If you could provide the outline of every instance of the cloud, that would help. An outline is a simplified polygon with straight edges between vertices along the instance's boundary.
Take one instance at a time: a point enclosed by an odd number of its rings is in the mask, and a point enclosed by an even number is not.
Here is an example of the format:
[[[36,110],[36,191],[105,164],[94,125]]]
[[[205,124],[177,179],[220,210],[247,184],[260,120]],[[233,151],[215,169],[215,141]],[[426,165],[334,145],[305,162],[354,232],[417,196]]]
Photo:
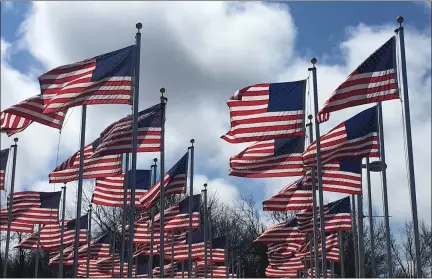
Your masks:
[[[239,199],[240,193],[236,187],[225,180],[220,178],[214,179],[210,179],[204,175],[199,174],[194,177],[194,189],[199,188],[198,191],[194,190],[194,193],[200,193],[204,188],[204,183],[207,183],[208,196],[212,196],[215,195],[219,202],[229,206],[233,205],[234,202]]]

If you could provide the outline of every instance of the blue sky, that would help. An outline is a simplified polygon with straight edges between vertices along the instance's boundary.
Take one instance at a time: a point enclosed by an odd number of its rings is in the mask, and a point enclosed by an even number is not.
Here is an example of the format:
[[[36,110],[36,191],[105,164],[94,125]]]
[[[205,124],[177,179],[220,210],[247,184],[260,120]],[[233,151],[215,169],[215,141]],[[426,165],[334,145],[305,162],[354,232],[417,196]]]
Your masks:
[[[326,64],[339,67],[344,66],[346,58],[340,50],[340,43],[347,39],[347,26],[357,27],[361,22],[368,26],[389,24],[396,27],[395,19],[397,15],[403,15],[409,25],[420,31],[430,30],[430,11],[422,4],[410,2],[290,2],[282,4],[288,6],[297,31],[294,43],[294,56],[303,57],[309,59],[313,56],[323,59]],[[210,179],[222,178],[237,186],[239,191],[253,194],[260,209],[263,198],[268,193],[263,184],[263,179],[246,179],[227,177],[225,169],[212,170],[205,164],[196,164],[196,173],[204,174]],[[31,4],[26,2],[15,2],[12,8],[6,8],[2,1],[1,28],[1,38],[11,44],[20,40],[19,26],[26,17]],[[9,57],[8,62],[12,67],[24,74],[37,68],[41,72],[46,70],[41,62],[30,54],[26,48],[21,49],[14,47]],[[54,168],[55,158],[50,157],[50,169]],[[226,99],[233,93],[229,91],[223,93]],[[345,76],[354,69],[344,69]],[[46,179],[46,174],[41,174],[40,179]],[[38,40],[45,40],[43,34]],[[388,37],[383,36],[383,43]],[[223,117],[228,118],[228,112]],[[375,200],[381,200],[378,196]]]

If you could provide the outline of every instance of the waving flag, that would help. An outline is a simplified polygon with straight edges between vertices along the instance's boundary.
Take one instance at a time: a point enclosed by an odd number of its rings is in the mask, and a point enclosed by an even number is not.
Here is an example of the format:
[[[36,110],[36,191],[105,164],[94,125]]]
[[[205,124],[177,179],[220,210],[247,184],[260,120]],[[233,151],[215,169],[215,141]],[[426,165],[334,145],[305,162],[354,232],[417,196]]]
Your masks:
[[[53,128],[60,129],[62,128],[63,122],[66,115],[66,111],[61,111],[44,114],[44,100],[42,95],[36,95],[25,100],[11,107],[6,109],[0,113],[0,132],[6,132],[8,136],[15,134],[22,131],[28,127],[31,123],[36,122]]]
[[[167,196],[184,193],[186,190],[187,177],[188,167],[188,152],[164,175],[164,181],[165,196]],[[153,185],[149,191],[140,198],[140,202],[147,208],[150,208],[153,204],[157,202],[160,195],[160,180],[154,185]]]
[[[303,176],[303,167],[302,154],[304,151],[304,136],[279,139],[275,139],[266,141],[258,142],[248,147],[236,156],[230,158],[230,170],[229,175],[234,176],[252,178],[284,177],[299,176]]]
[[[300,210],[309,208],[312,204],[312,187],[305,184],[305,178],[303,177],[286,186],[275,195],[268,199],[263,202],[263,211],[279,211]]]
[[[90,247],[90,257],[93,259],[98,259],[110,257],[110,248],[111,236],[111,232],[109,232],[102,235],[91,242]],[[79,248],[78,253],[78,257],[84,261],[87,257],[88,245],[84,245]],[[74,255],[73,251],[68,257],[68,259],[73,259]]]
[[[105,206],[118,207],[123,207],[124,187],[124,174],[121,175],[110,177],[96,179],[96,186],[92,198],[92,203],[101,205]],[[150,187],[151,170],[136,170],[136,183],[135,181],[136,192],[135,201],[136,207],[140,207],[141,205],[139,201],[140,197],[146,193]],[[128,187],[127,206],[129,206],[130,200],[130,190],[132,183],[130,176],[130,170],[128,173]]]
[[[137,263],[136,268],[136,274],[135,272],[136,278],[149,278],[148,275],[149,270],[148,263]]]
[[[106,128],[101,134],[101,141],[94,154],[95,157],[118,154],[128,153],[132,152],[132,116],[128,116],[115,122]],[[160,152],[161,128],[162,107],[160,103],[138,113],[138,133],[137,152]]]
[[[289,221],[278,224],[271,226],[261,234],[258,238],[254,240],[254,242],[263,243],[271,243],[290,242],[294,242],[301,243],[304,241],[306,234],[302,232],[300,232],[298,226],[297,222],[297,218],[294,218]]]
[[[34,224],[25,223],[18,221],[16,221],[12,219],[10,230],[11,232],[26,233],[33,233],[34,225]],[[7,231],[8,229],[8,210],[9,209],[5,208],[0,210],[0,231]]]
[[[393,36],[370,56],[353,72],[348,76],[347,80],[340,85],[333,93],[331,97],[326,102],[323,107],[319,112],[317,116],[318,122],[324,122],[328,120],[330,116],[330,112],[337,111],[347,108],[361,105],[395,99],[399,99],[399,94],[397,82],[396,67],[396,38]]]
[[[252,85],[237,91],[227,102],[230,112],[231,128],[229,132],[221,138],[230,143],[239,143],[255,141],[261,141],[292,136],[300,136],[304,135],[304,111],[305,101],[306,79],[301,81]]]
[[[41,92],[44,96],[44,109],[43,113],[52,113],[65,110],[71,107],[83,105],[108,104],[131,104],[132,75],[134,74],[135,62],[133,59],[133,55],[136,50],[135,45],[127,47],[75,63],[58,67],[43,74],[38,78],[40,84]]]
[[[357,158],[372,157],[379,157],[378,142],[377,108],[375,106],[361,112],[349,119],[341,123],[321,137],[321,161],[322,165],[329,163]],[[303,154],[303,160],[305,165],[311,167],[316,166],[316,144],[314,141],[306,150]]]
[[[327,164],[322,167],[322,175],[323,191],[332,192],[351,194],[357,194],[357,195],[361,193],[361,184],[362,162],[361,157],[356,159],[346,160],[342,160],[337,163],[333,163]],[[312,179],[310,170],[306,173],[307,180],[305,184],[312,189]],[[315,169],[316,176],[315,174],[316,181],[315,184],[317,188],[318,183],[317,178],[317,173]]]
[[[97,263],[97,260],[93,259],[90,259],[89,264],[89,278],[110,278],[112,277],[112,273],[110,272],[103,272],[99,271]],[[78,267],[77,272],[77,276],[86,278],[87,265],[85,264],[79,264]]]
[[[68,221],[65,225],[65,226],[63,238],[63,244],[67,246],[68,245],[72,245],[75,241],[75,235],[76,219],[75,219]],[[80,217],[80,224],[79,243],[83,244],[87,242],[88,227],[88,214],[86,214]],[[59,236],[60,238],[60,233]]]
[[[118,175],[122,173],[121,168],[121,155],[111,155],[99,157],[93,157],[94,151],[98,146],[100,142],[99,138],[84,147],[84,171],[83,175],[84,179],[89,179],[110,177]],[[57,167],[54,171],[49,174],[49,183],[66,183],[78,180],[80,159],[79,154],[79,150],[77,152]]]
[[[9,149],[2,149],[4,150],[0,150],[0,190],[5,190],[5,177],[9,155]]]
[[[266,277],[271,278],[297,278],[297,270],[285,270],[279,269],[270,265],[266,267],[265,273]]]
[[[295,272],[304,268],[304,263],[302,262],[302,258],[293,254],[292,256],[284,259],[284,261],[275,265],[271,264],[272,267],[282,270],[286,271],[290,271]]]
[[[193,260],[200,260],[204,259],[204,233],[202,229],[192,230],[192,249],[191,254]],[[175,239],[174,244],[174,260],[179,261],[188,260],[188,246],[189,248],[188,236],[189,232],[186,232]],[[170,240],[164,248],[166,259],[171,259],[171,242]]]
[[[224,263],[225,261],[225,250],[226,246],[227,238],[226,236],[222,236],[217,238],[212,239],[212,245],[211,249],[212,257],[213,262],[218,263]],[[208,260],[210,260],[210,258],[208,255]]]

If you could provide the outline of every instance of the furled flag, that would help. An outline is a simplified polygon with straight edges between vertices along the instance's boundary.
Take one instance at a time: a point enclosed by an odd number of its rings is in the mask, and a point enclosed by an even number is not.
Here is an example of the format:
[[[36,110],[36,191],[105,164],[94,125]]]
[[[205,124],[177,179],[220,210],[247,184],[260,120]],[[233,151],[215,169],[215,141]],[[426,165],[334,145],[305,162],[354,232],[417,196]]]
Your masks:
[[[83,105],[110,104],[132,104],[132,77],[134,72],[135,62],[133,58],[136,47],[134,45],[101,55],[72,64],[61,66],[51,70],[38,77],[42,94],[48,98],[43,98],[44,104],[44,113],[52,113],[65,110],[72,107]]]
[[[99,138],[84,147],[84,169],[83,178],[86,179],[102,178],[115,176],[122,173],[121,166],[121,155],[111,155],[99,157],[94,157],[93,155],[95,150],[99,144],[100,140]],[[49,183],[66,183],[78,180],[80,159],[79,152],[78,151],[61,164],[53,171],[49,174]]]
[[[342,160],[337,163],[331,163],[327,164],[322,167],[322,181],[323,191],[350,194],[361,194],[361,184],[362,162],[362,158],[355,158],[350,160]],[[306,174],[306,179],[305,184],[312,189],[312,180],[311,173],[309,170]],[[316,179],[315,184],[316,189],[318,189],[317,173],[315,169],[316,176],[315,174]]]
[[[278,224],[271,226],[261,234],[258,238],[254,240],[254,242],[263,243],[271,243],[290,242],[294,242],[301,243],[304,241],[306,234],[302,232],[300,232],[298,226],[297,222],[297,218],[294,218],[289,221]]]
[[[220,237],[212,239],[211,247],[212,261],[216,263],[224,263],[225,261],[225,250],[227,243],[227,238],[225,235]],[[208,260],[210,260],[210,256],[208,256]]]
[[[101,142],[95,152],[94,157],[118,154],[128,153],[132,152],[132,121],[133,115],[121,119],[108,126],[100,135]],[[137,152],[159,152],[160,150],[162,115],[163,108],[160,103],[138,113],[138,133]]]
[[[378,142],[377,108],[374,106],[361,112],[347,120],[341,123],[324,135],[320,137],[321,143],[321,161],[322,165],[343,160],[347,160],[356,158],[373,157],[379,157]],[[303,160],[305,165],[311,167],[316,166],[316,145],[315,140],[306,150],[303,154]]]
[[[169,196],[177,194],[181,194],[185,192],[186,188],[188,168],[188,152],[164,175],[164,182],[165,196]],[[153,204],[157,202],[160,195],[160,180],[154,185],[152,186],[150,190],[145,193],[140,199],[140,201],[146,208],[150,208]]]
[[[189,196],[164,211],[164,231],[181,230],[189,230],[189,200],[190,200]],[[200,226],[200,220],[201,198],[201,194],[197,194],[192,196],[192,228],[197,230]],[[155,230],[160,230],[160,213],[155,216],[154,220]]]
[[[306,209],[312,206],[312,187],[304,184],[306,183],[305,177],[303,177],[286,186],[275,195],[268,199],[263,201],[263,211],[278,211],[301,210]]]
[[[220,137],[230,143],[239,143],[255,141],[261,141],[292,136],[300,136],[304,135],[304,115],[306,80],[301,81],[252,85],[237,91],[227,102],[230,112],[231,129],[227,134]]]
[[[118,207],[123,207],[124,189],[124,174],[116,176],[96,179],[96,186],[93,193],[92,199],[92,203],[101,205],[105,206]],[[136,170],[136,181],[135,185],[136,189],[135,198],[135,203],[138,208],[142,205],[139,201],[140,197],[146,193],[150,187],[151,171],[149,170]],[[128,187],[127,206],[129,206],[130,200],[130,190],[132,183],[130,176],[131,170],[128,173]]]
[[[258,142],[248,147],[236,156],[230,158],[230,168],[229,175],[234,176],[252,178],[284,177],[303,176],[303,168],[302,153],[304,152],[304,136],[299,137],[281,138]]]
[[[318,122],[324,122],[328,120],[330,116],[330,112],[337,111],[347,108],[370,103],[374,103],[399,98],[396,70],[396,38],[393,36],[362,63],[358,68],[354,70],[342,84],[335,90],[330,98],[325,102],[324,107],[318,112],[317,119]]]
[[[0,132],[5,132],[9,136],[25,130],[29,125],[35,122],[57,129],[61,129],[66,115],[66,111],[61,111],[44,114],[44,103],[42,95],[36,95],[25,100],[11,107],[6,109],[0,113]]]
[[[48,223],[58,222],[58,211],[61,195],[61,191],[55,192],[46,192],[26,191],[21,192],[15,192],[13,195],[14,198],[12,206],[12,221],[15,222],[31,224],[50,224]],[[8,205],[9,203],[10,195],[8,198]]]
[[[0,190],[5,190],[5,177],[9,155],[9,149],[2,149],[4,150],[0,150]]]
[[[351,208],[350,197],[348,196],[341,199],[324,205],[324,226],[326,232],[331,232],[345,230],[351,230]],[[312,208],[311,206],[309,209],[298,212],[296,214],[298,221],[298,227],[300,231],[305,232],[311,232],[313,229],[312,219],[313,215]],[[318,217],[319,220],[319,214]]]
[[[297,278],[297,271],[289,270],[283,270],[273,267],[270,265],[266,267],[265,273],[266,277],[271,278]]]

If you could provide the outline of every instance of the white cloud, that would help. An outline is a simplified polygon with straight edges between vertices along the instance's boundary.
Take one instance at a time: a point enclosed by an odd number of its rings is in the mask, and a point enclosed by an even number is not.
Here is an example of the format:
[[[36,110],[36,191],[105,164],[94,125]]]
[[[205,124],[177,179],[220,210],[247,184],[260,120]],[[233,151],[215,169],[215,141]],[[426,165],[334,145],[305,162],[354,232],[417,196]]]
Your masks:
[[[200,193],[204,188],[204,183],[207,183],[208,196],[215,196],[219,202],[223,203],[228,206],[233,205],[234,201],[239,199],[240,194],[236,187],[223,179],[219,178],[215,179],[209,179],[207,176],[198,174],[194,176],[194,193]]]

